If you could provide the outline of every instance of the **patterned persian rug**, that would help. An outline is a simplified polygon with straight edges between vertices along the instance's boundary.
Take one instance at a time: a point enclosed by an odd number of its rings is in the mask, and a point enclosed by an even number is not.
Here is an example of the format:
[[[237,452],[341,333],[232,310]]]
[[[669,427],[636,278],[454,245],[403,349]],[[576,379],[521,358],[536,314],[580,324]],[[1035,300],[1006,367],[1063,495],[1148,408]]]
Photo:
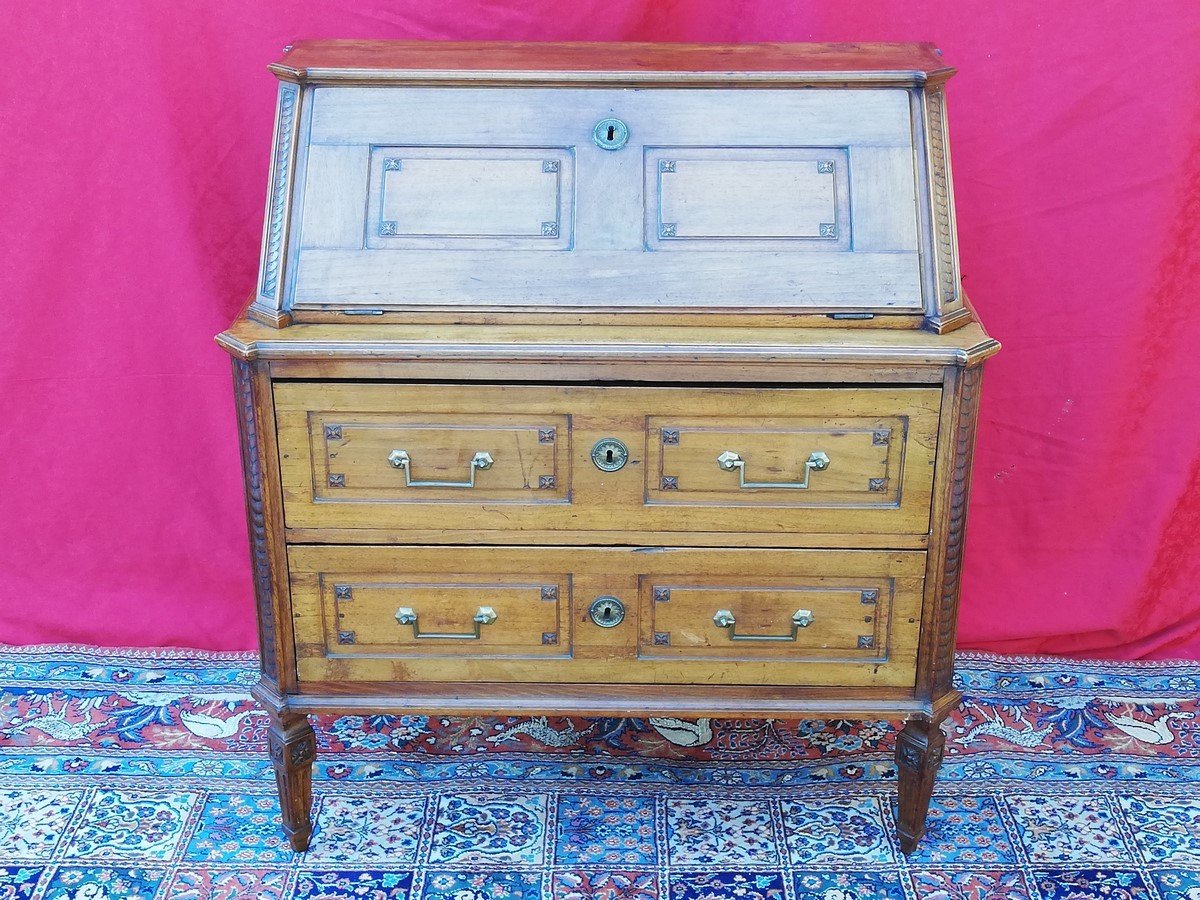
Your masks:
[[[317,829],[309,853],[294,855],[279,836],[273,780],[264,746],[265,719],[245,693],[256,676],[253,657],[36,648],[0,650],[0,898],[453,898],[457,900],[778,900],[878,898],[1200,899],[1200,666],[1103,664],[965,655],[959,661],[965,705],[947,724],[950,738],[925,841],[911,858],[899,855],[891,823],[894,794],[893,731],[883,723],[736,720],[348,717],[321,722],[315,788]]]

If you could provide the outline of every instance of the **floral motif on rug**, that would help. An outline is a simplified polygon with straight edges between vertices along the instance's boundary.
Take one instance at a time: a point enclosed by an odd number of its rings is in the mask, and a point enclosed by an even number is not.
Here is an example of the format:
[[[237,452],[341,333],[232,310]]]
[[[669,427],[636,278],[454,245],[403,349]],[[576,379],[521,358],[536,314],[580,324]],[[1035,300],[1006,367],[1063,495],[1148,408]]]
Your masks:
[[[891,820],[895,803],[894,726],[883,722],[649,718],[353,716],[321,719],[314,789],[315,834],[309,852],[295,855],[280,837],[273,779],[265,750],[266,718],[246,693],[258,676],[253,656],[63,648],[0,648],[0,898],[400,898],[618,900],[854,900],[858,898],[1076,898],[1200,900],[1200,665],[1123,664],[961,655],[958,678],[965,702],[946,724],[947,748],[925,839],[913,856],[901,856]]]

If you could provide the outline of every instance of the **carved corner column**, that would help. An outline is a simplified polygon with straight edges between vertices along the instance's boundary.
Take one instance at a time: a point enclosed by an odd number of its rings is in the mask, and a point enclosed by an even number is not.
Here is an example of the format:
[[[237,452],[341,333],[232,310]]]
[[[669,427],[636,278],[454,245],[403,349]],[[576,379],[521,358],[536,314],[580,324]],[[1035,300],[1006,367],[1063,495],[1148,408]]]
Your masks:
[[[982,365],[955,370],[953,383],[945,388],[954,398],[949,425],[946,457],[938,461],[948,468],[938,512],[939,527],[944,535],[940,557],[932,560],[925,576],[933,589],[932,618],[922,625],[932,626],[922,634],[923,683],[928,686],[929,699],[940,705],[945,697],[953,692],[953,672],[973,456],[982,381]]]
[[[930,258],[932,265],[929,299],[927,304],[925,326],[936,333],[946,333],[964,325],[972,319],[971,311],[967,308],[961,286],[956,219],[953,199],[953,183],[950,159],[944,83],[934,83],[923,92],[923,108],[928,199],[932,241]]]
[[[300,124],[306,95],[301,86],[283,81],[278,85],[278,98],[261,253],[261,261],[254,298],[248,312],[250,317],[276,327],[284,327],[292,323],[291,314],[285,310],[288,291],[284,281],[288,268],[286,264],[290,247],[290,221],[292,210],[292,197],[299,146]]]
[[[277,469],[277,448],[274,442],[275,424],[270,378],[264,369],[251,362],[234,358],[233,377],[241,448],[253,586],[258,611],[260,667],[263,678],[282,695],[295,689],[295,674],[293,640],[290,618],[278,611],[287,609],[288,581],[283,536],[283,507],[278,481],[264,475]]]
[[[284,830],[297,853],[307,849],[313,828],[310,819],[312,771],[316,746],[314,731],[306,716],[287,710],[286,694],[295,689],[294,641],[289,617],[279,611],[286,608],[288,586],[282,536],[282,501],[277,482],[263,475],[276,469],[275,423],[270,380],[265,369],[247,360],[233,359],[233,376],[241,445],[253,585],[258,614],[261,681],[250,692],[269,714],[268,745],[277,783]]]
[[[283,828],[293,849],[298,853],[307,850],[311,836],[312,768],[316,752],[315,732],[306,716],[286,711],[270,712],[271,723],[268,733],[268,742],[278,790]]]
[[[949,370],[944,386],[945,398],[941,431],[944,435],[937,463],[940,472],[934,508],[934,532],[929,557],[926,573],[926,594],[918,668],[918,694],[930,703],[930,712],[909,718],[897,738],[896,755],[899,795],[897,826],[902,851],[909,855],[923,836],[934,783],[944,755],[945,738],[940,725],[961,700],[961,694],[952,684],[972,463],[982,378],[981,364]]]
[[[924,833],[934,782],[944,754],[945,737],[938,721],[921,717],[909,719],[897,739],[896,754],[899,788],[899,809],[897,819],[897,831],[902,852],[907,855],[913,852]]]

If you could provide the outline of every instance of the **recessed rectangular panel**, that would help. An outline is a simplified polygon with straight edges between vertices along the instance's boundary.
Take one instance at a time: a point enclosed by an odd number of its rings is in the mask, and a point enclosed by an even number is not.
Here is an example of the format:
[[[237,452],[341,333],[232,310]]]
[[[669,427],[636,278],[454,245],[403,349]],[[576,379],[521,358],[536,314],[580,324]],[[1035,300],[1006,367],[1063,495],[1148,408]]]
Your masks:
[[[647,147],[645,153],[645,240],[649,249],[763,250],[773,245],[785,245],[790,249],[849,249],[851,240],[847,153],[845,148],[790,147],[762,148],[712,147]]]
[[[505,148],[405,147],[372,147],[366,238],[369,248],[498,249],[509,247],[558,250],[569,248],[572,227],[573,157],[567,148]]]
[[[647,469],[647,501],[654,503],[705,504],[793,507],[841,506],[891,508],[900,506],[903,460],[908,432],[908,416],[873,415],[861,417],[840,415],[830,408],[829,415],[770,419],[652,417],[648,421],[651,467]]]
[[[680,578],[642,577],[638,595],[644,615],[639,643],[640,658],[679,658],[815,660],[872,660],[882,662],[888,659],[888,636],[894,579],[873,574],[849,578],[796,577],[756,577],[734,579],[702,575]]]
[[[568,441],[568,424],[565,416],[522,417],[481,413],[461,414],[411,414],[341,410],[312,412],[307,416],[311,464],[312,499],[318,503],[386,503],[401,504],[505,502],[542,504],[566,502],[570,485],[564,448]],[[451,516],[444,525],[456,524]]]
[[[331,658],[368,654],[392,658],[438,656],[466,653],[478,658],[513,656],[559,657],[570,654],[570,584],[569,576],[561,573],[405,573],[402,566],[395,571],[329,571],[318,573],[315,587],[319,593],[324,637],[324,657]]]

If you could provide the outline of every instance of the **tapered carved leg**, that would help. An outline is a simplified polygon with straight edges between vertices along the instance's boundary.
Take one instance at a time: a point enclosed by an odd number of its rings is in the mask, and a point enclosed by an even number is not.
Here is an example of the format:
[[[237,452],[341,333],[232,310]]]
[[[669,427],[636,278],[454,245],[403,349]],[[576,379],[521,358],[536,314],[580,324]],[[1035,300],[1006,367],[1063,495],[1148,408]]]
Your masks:
[[[943,757],[945,738],[938,722],[915,718],[907,721],[897,740],[896,753],[899,793],[899,807],[897,827],[902,852],[907,855],[913,852],[923,835],[934,782]]]
[[[312,830],[310,813],[312,772],[316,746],[314,731],[306,716],[285,712],[278,714],[272,713],[268,739],[277,785],[282,816],[283,829],[295,851],[302,852],[308,848]]]

